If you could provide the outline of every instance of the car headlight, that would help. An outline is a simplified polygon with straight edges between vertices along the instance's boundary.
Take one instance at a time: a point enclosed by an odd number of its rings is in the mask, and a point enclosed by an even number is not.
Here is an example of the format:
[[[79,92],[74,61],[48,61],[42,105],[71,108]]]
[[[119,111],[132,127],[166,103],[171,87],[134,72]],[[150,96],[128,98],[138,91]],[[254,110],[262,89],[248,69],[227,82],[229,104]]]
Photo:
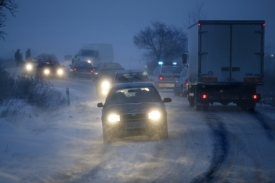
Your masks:
[[[47,75],[51,72],[50,71],[49,69],[45,69],[44,72],[45,75]]]
[[[26,64],[26,70],[31,71],[33,68],[32,64]]]
[[[63,75],[64,72],[63,69],[58,69],[57,72],[58,75]]]
[[[156,121],[160,120],[162,116],[160,111],[156,110],[154,110],[148,113],[148,118],[151,120]]]
[[[107,95],[107,94],[109,90],[110,89],[102,89],[101,92],[103,95]]]
[[[91,63],[91,60],[87,60],[88,63]]]
[[[101,83],[101,87],[105,89],[109,89],[110,87],[110,83],[108,81],[104,81]]]
[[[119,122],[120,120],[120,115],[116,114],[109,114],[107,118],[108,122],[113,124]]]

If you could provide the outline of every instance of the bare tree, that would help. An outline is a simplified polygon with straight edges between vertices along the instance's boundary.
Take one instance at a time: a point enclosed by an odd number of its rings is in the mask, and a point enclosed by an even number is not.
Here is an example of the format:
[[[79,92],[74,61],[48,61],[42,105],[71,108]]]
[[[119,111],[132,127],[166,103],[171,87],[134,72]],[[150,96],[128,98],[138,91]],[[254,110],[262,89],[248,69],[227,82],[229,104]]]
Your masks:
[[[0,29],[5,26],[5,22],[7,18],[6,11],[7,13],[7,11],[11,13],[11,15],[15,17],[15,13],[14,15],[16,8],[17,10],[18,4],[14,1],[16,0],[0,0]],[[4,39],[4,35],[6,35],[6,33],[5,32],[0,30],[0,38]]]
[[[197,2],[196,6],[197,7],[193,9],[188,11],[188,13],[186,17],[185,26],[187,28],[192,25],[196,23],[197,22],[199,21],[197,20],[202,20],[206,19],[206,14],[204,8],[204,4],[201,2]]]
[[[158,61],[162,60],[166,62],[171,62],[175,60],[180,59],[182,54],[186,51],[187,47],[187,37],[185,33],[180,29],[173,26],[168,26],[163,23],[157,21],[152,23],[152,28],[148,26],[143,30],[141,30],[138,34],[134,36],[133,40],[135,45],[140,49],[146,50],[144,54],[144,58],[147,62],[150,69],[154,68],[157,64]]]

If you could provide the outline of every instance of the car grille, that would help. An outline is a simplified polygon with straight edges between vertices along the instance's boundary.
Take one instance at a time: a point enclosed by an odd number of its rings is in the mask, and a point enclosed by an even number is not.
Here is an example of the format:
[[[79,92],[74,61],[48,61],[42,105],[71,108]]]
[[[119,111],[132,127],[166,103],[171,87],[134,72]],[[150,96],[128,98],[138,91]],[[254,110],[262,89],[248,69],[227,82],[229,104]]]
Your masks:
[[[145,113],[134,113],[132,114],[127,114],[121,115],[121,119],[124,121],[129,121],[142,120],[146,120],[147,116],[147,114]]]

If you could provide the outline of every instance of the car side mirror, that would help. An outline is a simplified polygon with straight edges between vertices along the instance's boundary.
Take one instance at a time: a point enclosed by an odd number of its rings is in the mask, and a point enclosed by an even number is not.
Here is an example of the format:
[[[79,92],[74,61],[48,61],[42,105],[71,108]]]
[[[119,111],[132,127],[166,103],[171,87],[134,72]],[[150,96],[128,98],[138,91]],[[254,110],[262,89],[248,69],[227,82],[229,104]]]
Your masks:
[[[172,101],[172,99],[170,98],[164,98],[163,101],[164,103],[168,103]]]
[[[104,107],[103,103],[101,102],[97,104],[97,107]]]

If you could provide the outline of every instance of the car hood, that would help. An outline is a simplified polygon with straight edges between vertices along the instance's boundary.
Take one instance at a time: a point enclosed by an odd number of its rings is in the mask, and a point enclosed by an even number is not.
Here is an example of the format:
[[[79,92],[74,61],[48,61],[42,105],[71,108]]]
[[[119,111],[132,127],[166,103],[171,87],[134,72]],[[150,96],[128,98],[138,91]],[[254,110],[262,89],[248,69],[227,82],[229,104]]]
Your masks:
[[[114,112],[120,114],[125,114],[142,113],[147,112],[153,109],[160,109],[164,110],[165,109],[163,104],[159,102],[145,102],[141,103],[136,103],[118,104],[109,104],[108,106],[104,107],[103,112],[103,116],[105,113]]]

